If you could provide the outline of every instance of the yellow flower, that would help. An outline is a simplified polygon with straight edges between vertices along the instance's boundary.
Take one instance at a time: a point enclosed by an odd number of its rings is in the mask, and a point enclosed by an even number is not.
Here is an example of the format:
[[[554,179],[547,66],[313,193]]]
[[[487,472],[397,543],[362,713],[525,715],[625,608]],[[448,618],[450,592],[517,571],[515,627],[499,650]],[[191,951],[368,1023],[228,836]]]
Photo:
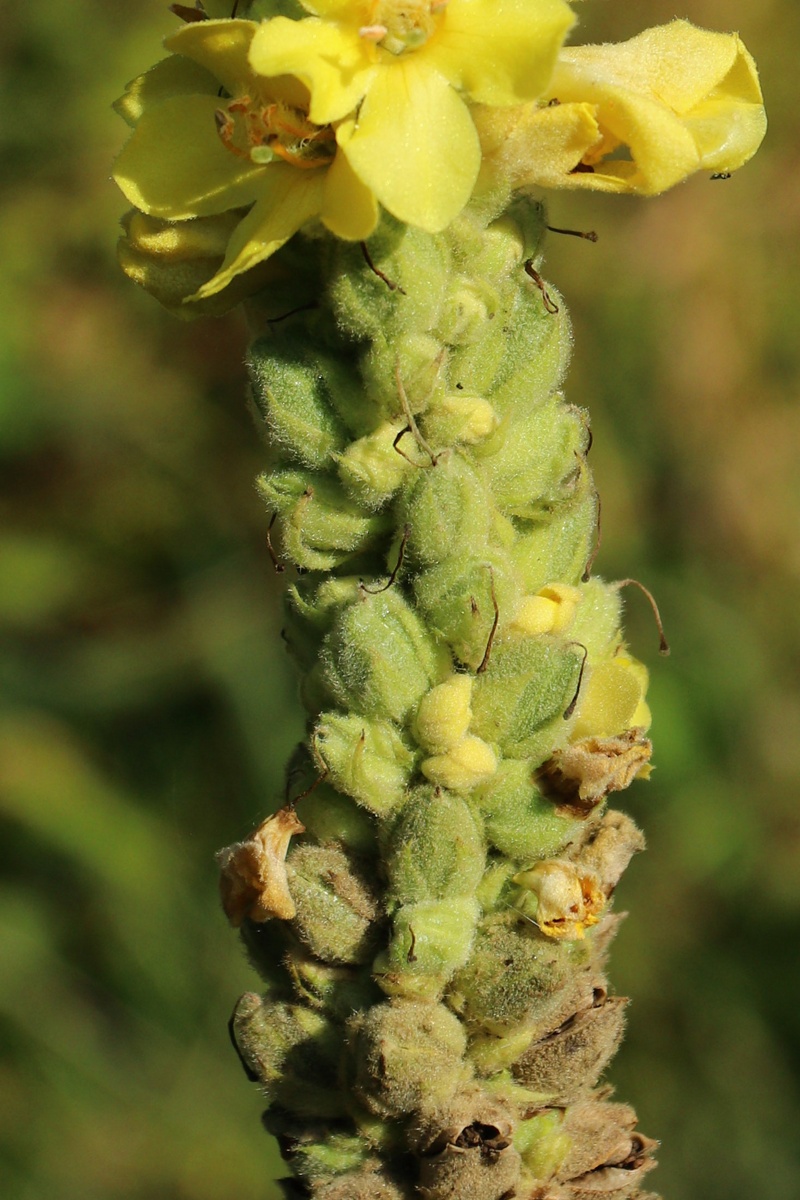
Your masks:
[[[114,178],[129,201],[145,215],[172,222],[214,217],[239,209],[250,209],[229,225],[222,265],[189,299],[201,301],[229,287],[233,279],[267,259],[304,224],[318,217],[335,235],[352,240],[366,239],[375,228],[378,212],[375,197],[354,173],[337,145],[333,126],[309,119],[310,96],[304,83],[288,74],[273,79],[255,75],[249,65],[248,54],[258,23],[241,20],[207,21],[188,24],[164,43],[175,54],[133,82],[116,107],[135,129],[115,165]],[[218,238],[225,221],[214,230]]]
[[[357,175],[397,219],[436,233],[450,223],[469,200],[480,166],[481,150],[467,101],[492,106],[516,105],[537,98],[547,86],[558,51],[575,18],[565,0],[303,0],[303,7],[314,15],[297,22],[280,16],[261,24],[249,54],[253,69],[264,76],[291,74],[306,83],[311,96],[309,118],[319,124],[336,123],[336,140]]]
[[[486,179],[499,174],[515,185],[581,188],[652,195],[664,191],[698,170],[727,173],[743,165],[757,151],[766,130],[766,118],[754,62],[738,36],[703,31],[680,19],[647,31],[622,44],[565,48],[560,54],[542,107],[526,106],[504,113],[484,111],[476,117],[486,161]]]

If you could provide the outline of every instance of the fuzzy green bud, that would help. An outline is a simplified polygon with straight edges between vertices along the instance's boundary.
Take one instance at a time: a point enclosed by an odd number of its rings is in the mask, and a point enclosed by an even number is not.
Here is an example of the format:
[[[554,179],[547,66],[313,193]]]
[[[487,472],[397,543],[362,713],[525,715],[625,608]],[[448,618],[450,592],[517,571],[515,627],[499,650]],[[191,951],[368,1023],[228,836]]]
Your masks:
[[[628,1002],[626,998],[610,997],[601,992],[591,1007],[575,1014],[557,1030],[529,1047],[515,1063],[513,1069],[514,1078],[552,1105],[567,1105],[581,1094],[593,1088],[619,1045],[624,1027],[624,1011]]]
[[[388,835],[384,855],[389,883],[389,904],[406,904],[420,901],[472,896],[484,872],[485,848],[481,832],[469,806],[462,798],[442,789],[428,786],[413,789]]]
[[[415,469],[412,461],[396,448],[405,426],[404,420],[388,421],[383,422],[373,431],[350,444],[340,458],[338,465],[339,476],[348,492],[358,502],[368,508],[378,508],[388,500],[399,488],[410,471]]]
[[[348,497],[339,481],[333,476],[293,470],[279,470],[258,476],[257,489],[268,508],[282,517],[281,530],[284,550],[296,566],[310,570],[327,570],[345,563],[357,553],[371,547],[388,528],[386,517],[363,509]]]
[[[370,815],[349,797],[340,794],[326,783],[322,782],[316,784],[308,794],[297,801],[296,810],[308,833],[319,842],[340,844],[353,854],[362,858],[374,858],[377,852],[375,824]]]
[[[514,1136],[514,1143],[522,1158],[525,1168],[535,1180],[548,1180],[552,1178],[564,1162],[571,1146],[571,1137],[563,1130],[564,1112],[552,1110],[539,1113],[532,1117],[519,1123]]]
[[[337,616],[323,646],[322,659],[326,682],[341,706],[368,717],[387,718],[402,724],[430,687],[441,680],[450,666],[449,657],[443,649],[437,646],[412,608],[403,598],[398,587],[375,594],[362,590],[357,600],[342,610]]]
[[[345,448],[346,432],[331,403],[328,383],[324,370],[310,358],[301,341],[268,337],[257,340],[251,349],[248,360],[252,392],[255,403],[274,443],[291,458],[315,469],[324,469],[335,455]]]
[[[414,582],[415,598],[433,630],[449,644],[456,659],[477,671],[485,656],[499,614],[515,611],[519,600],[518,582],[515,578],[509,556],[500,548],[493,545],[484,557],[478,557],[469,553],[452,555],[436,565],[419,573]]]
[[[287,860],[287,873],[289,888],[297,910],[292,925],[298,936],[315,956],[330,963],[357,964],[368,962],[374,953],[380,909],[373,887],[359,868],[355,859],[336,845],[319,846],[303,845],[296,848]]]
[[[420,469],[403,503],[401,518],[409,528],[408,551],[411,560],[421,566],[439,563],[448,556],[469,551],[476,554],[487,541],[491,530],[493,503],[482,479],[459,452],[448,452],[427,469]]]
[[[560,815],[551,801],[541,794],[534,782],[531,767],[525,760],[504,760],[495,775],[479,787],[474,797],[484,817],[486,836],[497,849],[512,859],[532,861],[559,853],[580,833],[583,824],[580,820]]]
[[[525,638],[502,644],[494,649],[487,670],[476,679],[472,703],[473,711],[472,732],[489,742],[498,743],[507,756],[530,758],[534,764],[542,761],[555,740],[555,730],[563,730],[565,713],[574,695],[581,663],[581,652],[572,646],[538,638]]]
[[[390,943],[373,961],[373,975],[387,995],[430,1000],[438,999],[454,972],[466,963],[472,947],[476,925],[480,916],[480,906],[475,898],[467,896],[405,904],[394,913]]]
[[[315,729],[314,744],[335,786],[372,812],[384,817],[401,802],[415,763],[415,753],[404,739],[396,725],[386,720],[368,719],[354,715],[330,712],[322,714]]]
[[[322,1015],[302,1005],[271,1001],[254,993],[245,993],[237,1004],[232,1020],[232,1035],[243,1062],[273,1100],[300,1114],[327,1117],[341,1114],[341,1097],[338,1085],[338,1066],[341,1053],[341,1031]]]
[[[469,1069],[463,1060],[466,1043],[465,1031],[456,1016],[441,1004],[395,999],[375,1006],[366,1013],[357,1015],[350,1021],[349,1060],[354,1076],[354,1090],[367,1108],[381,1116],[396,1117],[435,1107],[446,1102],[469,1076]]]
[[[368,1007],[381,997],[368,972],[349,967],[333,966],[299,953],[291,953],[286,956],[286,967],[295,992],[300,1000],[335,1020],[343,1022],[354,1012]]]

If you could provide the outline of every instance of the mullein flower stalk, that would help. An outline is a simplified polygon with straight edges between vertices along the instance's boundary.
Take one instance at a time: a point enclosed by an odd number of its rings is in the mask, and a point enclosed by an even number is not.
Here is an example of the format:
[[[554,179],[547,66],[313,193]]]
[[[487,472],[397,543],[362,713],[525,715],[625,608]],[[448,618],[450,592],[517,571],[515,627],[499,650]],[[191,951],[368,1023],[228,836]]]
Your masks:
[[[621,627],[621,586],[593,576],[600,512],[589,463],[589,415],[561,395],[571,336],[563,298],[540,275],[547,217],[534,185],[656,193],[696,170],[732,171],[754,153],[764,130],[753,62],[738,40],[677,22],[618,47],[562,47],[574,17],[563,0],[450,0],[449,4],[317,0],[300,5],[239,4],[235,17],[177,7],[186,24],[166,42],[171,55],[131,85],[117,107],[134,128],[115,175],[131,204],[119,252],[124,270],[182,316],[221,311],[244,300],[255,334],[248,358],[252,405],[273,449],[257,485],[269,515],[273,552],[289,568],[284,637],[299,666],[308,733],[288,764],[286,794],[247,839],[219,853],[223,904],[266,988],[238,1001],[230,1030],[245,1070],[266,1096],[265,1127],[277,1137],[291,1175],[280,1184],[288,1200],[655,1200],[643,1190],[655,1143],[637,1131],[635,1114],[600,1081],[622,1035],[627,1000],[610,993],[604,962],[621,917],[612,911],[613,890],[644,837],[607,799],[651,771],[646,668],[629,653]]]

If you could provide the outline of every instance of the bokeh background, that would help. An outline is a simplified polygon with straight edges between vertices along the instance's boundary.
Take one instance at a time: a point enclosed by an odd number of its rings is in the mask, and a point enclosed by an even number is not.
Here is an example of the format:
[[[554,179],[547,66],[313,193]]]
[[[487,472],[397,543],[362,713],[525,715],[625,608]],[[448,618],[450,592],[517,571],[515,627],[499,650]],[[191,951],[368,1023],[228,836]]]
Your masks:
[[[124,82],[154,61],[174,21],[160,0],[19,0],[4,6],[0,93],[0,453],[2,457],[0,799],[3,875],[0,891],[0,1177],[8,1200],[273,1200],[278,1159],[259,1127],[259,1099],[231,1052],[224,1027],[235,998],[256,983],[217,907],[213,851],[249,831],[280,791],[283,761],[302,729],[292,676],[280,642],[279,586],[265,548],[266,517],[251,486],[264,454],[242,403],[244,332],[238,318],[182,325],[116,273],[114,247],[121,200],[107,176],[125,129],[108,107]],[[546,271],[568,297],[577,333],[568,395],[593,411],[595,468],[604,501],[600,573],[641,578],[657,593],[674,653],[660,661],[647,605],[628,592],[630,642],[651,665],[658,771],[624,798],[649,835],[649,853],[634,862],[618,895],[631,914],[617,943],[612,972],[618,991],[634,996],[628,1039],[611,1073],[620,1095],[637,1103],[643,1128],[664,1140],[655,1184],[669,1200],[795,1200],[800,1193],[800,541],[799,270],[800,110],[796,98],[800,10],[793,0],[687,0],[680,13],[709,28],[739,29],[760,63],[772,126],[759,158],[727,184],[699,177],[657,201],[561,195],[551,198],[552,223],[599,231],[598,245],[553,237]],[[672,2],[585,0],[579,40],[616,40],[676,15]]]

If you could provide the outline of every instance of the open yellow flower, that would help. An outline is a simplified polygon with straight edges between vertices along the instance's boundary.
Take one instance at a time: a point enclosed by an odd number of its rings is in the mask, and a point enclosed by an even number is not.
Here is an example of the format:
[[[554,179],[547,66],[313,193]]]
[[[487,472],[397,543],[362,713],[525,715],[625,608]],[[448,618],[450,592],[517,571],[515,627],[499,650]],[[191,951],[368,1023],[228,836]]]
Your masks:
[[[562,49],[542,107],[528,105],[506,113],[485,110],[477,116],[488,173],[504,174],[515,185],[580,188],[651,195],[662,192],[700,169],[728,174],[744,164],[757,151],[766,130],[766,118],[754,62],[738,36],[703,31],[682,20],[648,30],[624,43]]]
[[[309,118],[321,125],[337,122],[336,137],[355,173],[397,219],[436,233],[450,223],[469,200],[480,167],[481,149],[467,101],[492,106],[518,105],[540,96],[547,87],[558,51],[575,18],[565,0],[303,0],[303,7],[313,15],[297,22],[280,16],[262,24],[253,40],[249,62],[262,76],[293,75],[305,82],[311,95]]]
[[[336,236],[361,241],[373,232],[379,215],[375,197],[351,168],[337,145],[333,126],[309,119],[310,94],[302,81],[288,74],[272,79],[253,73],[247,57],[258,24],[243,20],[208,20],[187,25],[164,43],[175,54],[133,82],[116,107],[135,129],[115,164],[114,177],[128,200],[146,216],[172,221],[206,218],[240,209],[250,210],[231,223],[224,258],[218,270],[189,299],[205,299],[227,288],[233,279],[267,259],[306,223],[318,217]]]

